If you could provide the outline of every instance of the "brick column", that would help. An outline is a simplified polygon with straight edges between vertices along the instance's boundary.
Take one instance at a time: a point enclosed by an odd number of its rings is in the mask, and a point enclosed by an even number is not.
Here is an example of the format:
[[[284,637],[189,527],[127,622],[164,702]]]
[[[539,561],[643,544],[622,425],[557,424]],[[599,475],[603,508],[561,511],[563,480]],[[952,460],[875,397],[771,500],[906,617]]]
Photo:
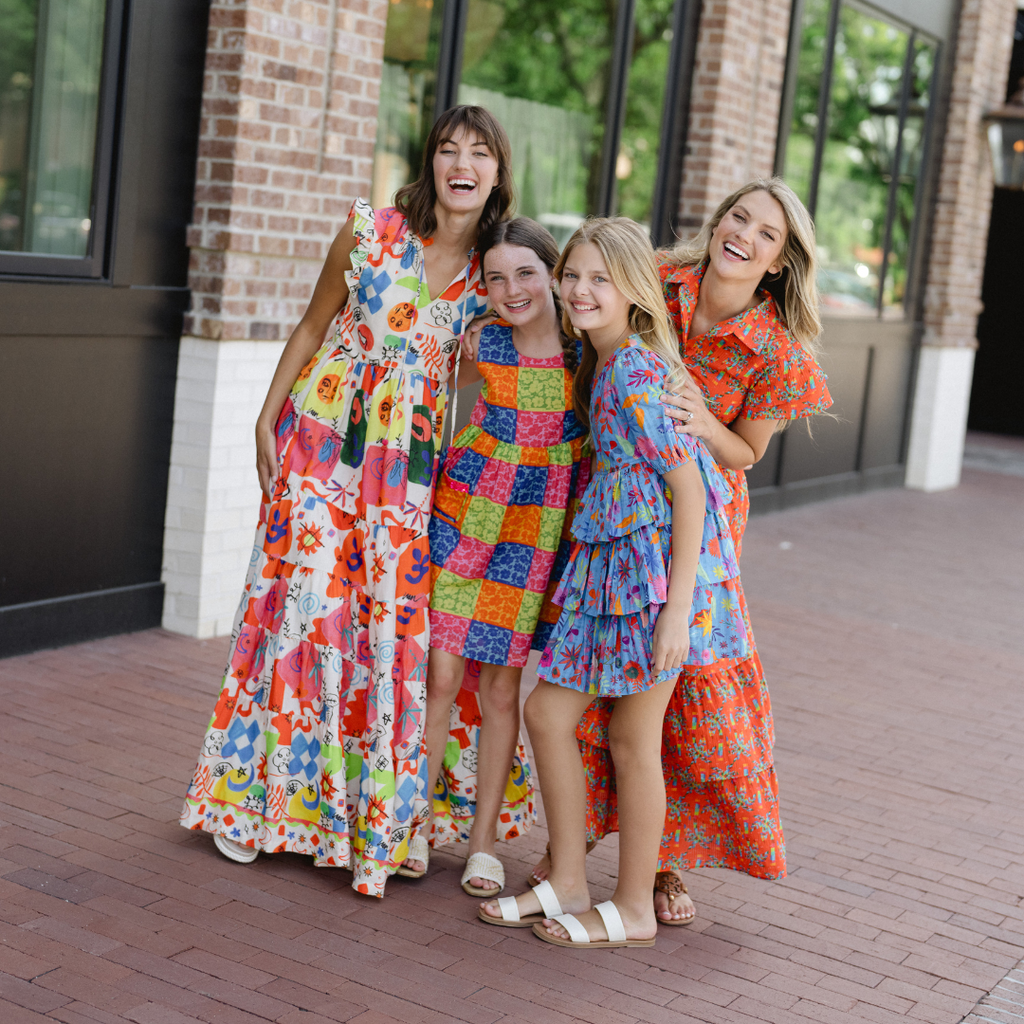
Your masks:
[[[284,342],[303,313],[331,240],[341,227],[353,199],[370,193],[387,0],[215,0],[211,7],[193,223],[189,231],[191,305],[180,350],[164,546],[165,628],[200,637],[229,632],[251,550],[260,497],[255,467],[254,423]]]
[[[771,176],[774,165],[778,123],[785,72],[791,0],[704,0],[698,33],[688,138],[680,200],[680,226],[683,237],[696,232],[725,196],[756,176]]]
[[[1000,105],[1004,99],[1017,5],[1016,0],[962,0],[956,41],[952,89],[942,154],[924,313],[925,331],[920,356],[913,406],[907,469],[907,486],[930,491],[954,487],[959,483],[970,391],[993,186],[990,158],[980,119],[985,111]]]

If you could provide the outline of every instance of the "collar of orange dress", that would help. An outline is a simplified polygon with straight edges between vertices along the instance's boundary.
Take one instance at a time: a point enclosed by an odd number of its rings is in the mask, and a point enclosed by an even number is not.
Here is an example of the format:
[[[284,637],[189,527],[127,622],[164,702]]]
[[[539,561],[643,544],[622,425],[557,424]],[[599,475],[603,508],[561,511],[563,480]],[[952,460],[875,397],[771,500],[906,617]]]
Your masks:
[[[786,335],[786,328],[773,298],[766,292],[758,292],[761,300],[757,306],[718,324],[707,335],[719,337],[731,334],[741,343],[755,353],[759,352],[770,337],[780,334]],[[699,265],[682,266],[665,263],[659,264],[659,271],[669,311],[681,336],[688,327],[695,308],[701,284],[707,265],[706,261]]]

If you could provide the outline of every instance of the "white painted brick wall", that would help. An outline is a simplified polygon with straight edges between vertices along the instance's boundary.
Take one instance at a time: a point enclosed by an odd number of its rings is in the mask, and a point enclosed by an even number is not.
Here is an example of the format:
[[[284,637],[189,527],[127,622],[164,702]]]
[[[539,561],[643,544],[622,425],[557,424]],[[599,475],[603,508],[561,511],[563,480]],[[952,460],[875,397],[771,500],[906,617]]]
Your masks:
[[[163,578],[165,585],[163,628],[201,638],[230,632],[252,549],[261,495],[255,469],[254,425],[283,347],[283,342],[254,341],[216,341],[187,337],[181,340],[164,542]]]

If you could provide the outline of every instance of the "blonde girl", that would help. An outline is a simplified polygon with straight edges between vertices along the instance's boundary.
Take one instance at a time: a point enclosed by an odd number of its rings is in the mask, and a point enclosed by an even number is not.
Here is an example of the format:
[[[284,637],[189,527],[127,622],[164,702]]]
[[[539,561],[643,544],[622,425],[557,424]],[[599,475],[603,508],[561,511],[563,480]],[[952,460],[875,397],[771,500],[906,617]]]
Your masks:
[[[687,665],[745,653],[742,623],[719,590],[738,572],[726,521],[718,510],[727,489],[703,444],[688,436],[678,439],[660,397],[684,373],[677,342],[669,327],[652,248],[639,226],[624,218],[587,220],[570,240],[556,268],[565,312],[564,329],[582,339],[582,360],[573,386],[577,417],[589,427],[595,457],[594,474],[573,524],[574,550],[554,598],[563,609],[541,661],[538,684],[526,703],[526,720],[533,744],[551,839],[551,875],[528,893],[483,904],[479,916],[488,924],[511,927],[530,926],[543,941],[571,947],[652,945],[657,926],[652,891],[666,809],[660,743],[664,712],[679,673]],[[591,909],[585,869],[588,785],[575,733],[581,713],[600,695],[613,699],[609,743],[617,777],[620,851],[618,882],[613,899]]]

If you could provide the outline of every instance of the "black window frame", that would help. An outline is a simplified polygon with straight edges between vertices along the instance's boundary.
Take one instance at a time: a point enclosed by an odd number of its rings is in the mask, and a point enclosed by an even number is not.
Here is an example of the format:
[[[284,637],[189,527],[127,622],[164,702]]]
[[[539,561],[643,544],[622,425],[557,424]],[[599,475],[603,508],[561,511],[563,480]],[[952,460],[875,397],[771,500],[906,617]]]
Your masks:
[[[651,219],[651,239],[656,246],[671,244],[677,237],[680,186],[687,139],[691,89],[702,0],[674,0],[672,18],[673,35],[668,58],[657,170],[652,196]],[[596,216],[608,216],[615,210],[617,201],[617,182],[615,170],[625,120],[628,79],[632,58],[636,0],[618,0],[601,157],[601,175]],[[457,102],[462,73],[463,45],[470,0],[444,0],[436,75],[434,120]]]
[[[115,153],[117,142],[126,17],[127,0],[106,0],[103,43],[90,210],[91,228],[86,256],[79,257],[0,250],[0,279],[29,280],[99,280],[107,276],[111,246],[115,176]]]
[[[918,320],[923,284],[917,272],[922,243],[923,197],[928,188],[926,179],[933,162],[936,109],[940,94],[939,88],[946,42],[866,0],[853,0],[849,5],[887,22],[907,33],[908,39],[899,96],[899,127],[893,162],[897,167],[902,155],[903,135],[909,97],[909,70],[915,47],[922,40],[935,47],[935,57],[924,124],[921,163],[915,190],[914,218],[908,242],[906,274],[907,288],[902,304],[904,320]],[[829,0],[825,50],[818,93],[818,113],[807,205],[812,220],[816,217],[817,195],[825,145],[828,137],[828,119],[840,12],[847,0]],[[786,153],[794,113],[805,0],[794,0],[791,9],[784,84],[778,124],[774,170],[775,175],[784,176]],[[883,255],[873,318],[883,319],[885,281],[891,244],[899,175],[890,174],[883,238]]]

